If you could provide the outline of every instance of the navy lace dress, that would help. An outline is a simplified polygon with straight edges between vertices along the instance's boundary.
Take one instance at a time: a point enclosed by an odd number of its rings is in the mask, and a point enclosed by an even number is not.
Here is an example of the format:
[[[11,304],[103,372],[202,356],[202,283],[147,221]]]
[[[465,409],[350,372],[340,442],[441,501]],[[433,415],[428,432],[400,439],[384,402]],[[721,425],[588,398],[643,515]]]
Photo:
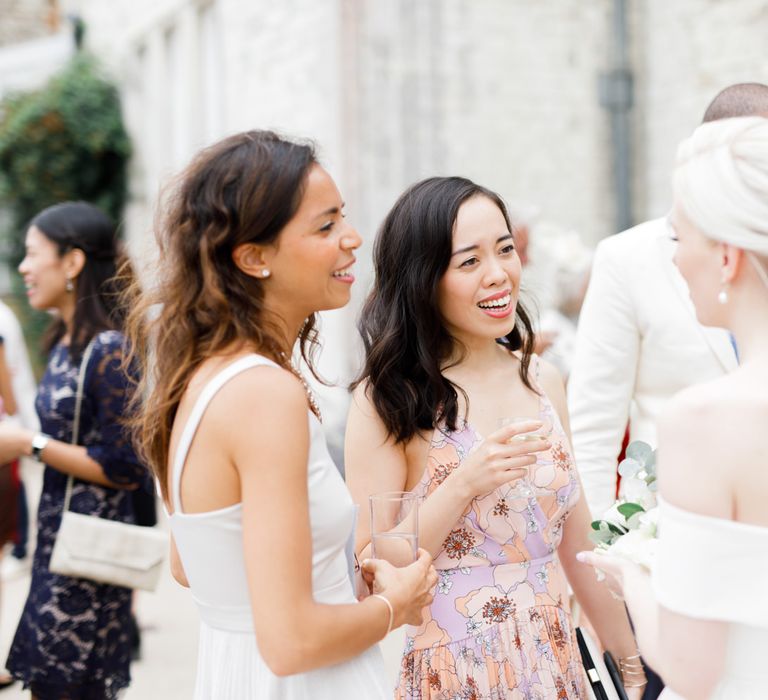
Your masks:
[[[131,593],[129,589],[51,573],[48,567],[52,549],[60,523],[67,478],[65,474],[46,465],[38,515],[38,540],[33,562],[31,587],[7,661],[7,668],[42,700],[99,700],[116,698],[120,690],[129,684]],[[135,454],[122,421],[128,396],[127,378],[121,368],[125,336],[114,330],[97,335],[86,373],[82,405],[79,444],[86,446],[89,456],[101,465],[107,478],[118,484],[140,484],[142,488],[151,489],[148,473]],[[71,442],[79,362],[71,361],[68,347],[59,343],[51,352],[45,373],[39,386],[36,404],[43,432],[63,442]],[[104,487],[75,479],[70,510],[125,522],[134,522],[131,491]]]

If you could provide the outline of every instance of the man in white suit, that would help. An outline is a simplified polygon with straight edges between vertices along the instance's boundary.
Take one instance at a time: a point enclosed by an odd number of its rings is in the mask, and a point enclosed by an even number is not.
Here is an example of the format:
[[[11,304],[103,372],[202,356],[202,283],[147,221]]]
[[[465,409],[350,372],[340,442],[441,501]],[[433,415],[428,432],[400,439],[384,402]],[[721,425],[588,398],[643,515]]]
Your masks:
[[[666,218],[646,222],[618,235],[603,239],[596,249],[590,283],[580,315],[574,361],[568,387],[568,401],[576,460],[592,515],[601,516],[614,502],[617,489],[617,459],[628,422],[631,438],[656,445],[655,419],[666,400],[677,392],[697,382],[713,379],[734,368],[738,362],[729,335],[723,330],[704,328],[697,322],[686,284],[672,261],[674,250]],[[707,109],[703,121],[740,116],[759,115],[768,117],[768,86],[753,83],[732,85],[718,94]]]

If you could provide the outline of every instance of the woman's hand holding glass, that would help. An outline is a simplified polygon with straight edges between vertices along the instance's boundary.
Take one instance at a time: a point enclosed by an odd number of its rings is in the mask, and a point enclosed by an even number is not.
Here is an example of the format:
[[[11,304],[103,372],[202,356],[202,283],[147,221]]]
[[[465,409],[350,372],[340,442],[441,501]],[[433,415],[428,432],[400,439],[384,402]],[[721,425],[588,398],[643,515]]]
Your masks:
[[[367,559],[362,562],[361,569],[363,578],[372,593],[385,596],[392,605],[393,615],[392,629],[408,624],[417,626],[421,624],[423,609],[432,603],[433,597],[432,592],[437,583],[438,578],[432,563],[432,558],[426,550],[419,548],[417,560],[405,567],[397,567],[382,559]]]
[[[517,433],[509,439],[514,442],[534,442],[538,444],[543,438],[550,447],[549,439],[553,426],[551,416],[543,415],[538,419],[527,417],[505,417],[498,420],[499,428],[510,426],[527,426],[533,423],[539,423],[540,427],[530,430],[526,428],[524,432]],[[526,473],[518,482],[505,493],[505,498],[514,498],[527,499],[536,495],[535,487],[530,477],[530,469],[526,467]]]
[[[371,549],[371,557],[378,559],[383,559],[397,567],[406,566],[414,562],[417,557],[419,528],[418,524],[419,498],[415,493],[403,491],[393,491],[373,494],[369,496]]]
[[[497,430],[486,438],[467,458],[451,477],[464,491],[468,499],[483,496],[502,486],[527,478],[529,467],[537,462],[536,453],[548,450],[551,446],[547,436],[535,433],[546,426],[540,419],[525,419],[500,426]]]

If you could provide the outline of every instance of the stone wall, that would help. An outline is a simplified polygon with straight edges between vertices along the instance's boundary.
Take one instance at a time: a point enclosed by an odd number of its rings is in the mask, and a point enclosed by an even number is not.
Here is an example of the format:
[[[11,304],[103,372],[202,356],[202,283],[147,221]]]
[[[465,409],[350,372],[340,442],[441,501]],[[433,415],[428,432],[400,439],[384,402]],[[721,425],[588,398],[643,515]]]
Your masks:
[[[0,47],[46,36],[58,30],[59,26],[59,13],[57,7],[58,3],[51,0],[0,0]]]
[[[677,144],[699,124],[708,103],[725,86],[739,82],[768,82],[768,55],[765,50],[768,33],[768,4],[760,0],[643,0],[643,13],[635,17],[634,37],[638,103],[634,116],[634,132],[636,149],[635,176],[637,208],[643,219],[663,215],[671,204],[670,176]]]

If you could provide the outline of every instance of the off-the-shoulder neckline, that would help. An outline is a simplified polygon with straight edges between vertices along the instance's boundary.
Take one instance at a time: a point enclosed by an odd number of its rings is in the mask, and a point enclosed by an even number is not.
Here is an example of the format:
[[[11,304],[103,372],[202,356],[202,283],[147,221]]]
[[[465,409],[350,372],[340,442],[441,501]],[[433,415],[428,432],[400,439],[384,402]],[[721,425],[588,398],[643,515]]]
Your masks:
[[[738,528],[744,528],[764,533],[768,537],[768,526],[733,520],[721,517],[703,514],[683,508],[672,503],[659,495],[657,500],[661,508],[675,511],[689,518],[711,521],[723,524],[725,526],[732,526]]]

